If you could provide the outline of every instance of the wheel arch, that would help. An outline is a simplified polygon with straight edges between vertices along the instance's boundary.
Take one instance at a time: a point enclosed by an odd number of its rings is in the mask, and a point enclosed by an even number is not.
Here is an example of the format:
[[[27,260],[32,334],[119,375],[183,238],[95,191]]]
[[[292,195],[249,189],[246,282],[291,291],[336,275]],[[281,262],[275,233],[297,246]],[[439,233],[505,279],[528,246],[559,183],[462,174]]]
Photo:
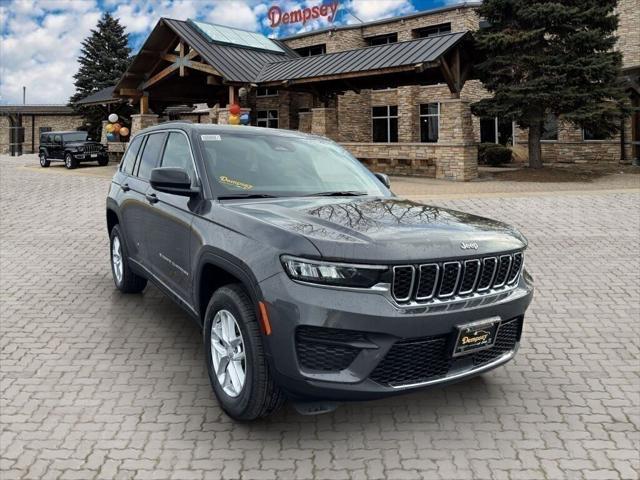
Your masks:
[[[240,283],[245,289],[256,307],[262,296],[257,280],[246,263],[239,259],[216,249],[208,248],[200,255],[194,283],[195,302],[200,320],[203,325],[205,312],[211,296],[218,288],[231,283]]]

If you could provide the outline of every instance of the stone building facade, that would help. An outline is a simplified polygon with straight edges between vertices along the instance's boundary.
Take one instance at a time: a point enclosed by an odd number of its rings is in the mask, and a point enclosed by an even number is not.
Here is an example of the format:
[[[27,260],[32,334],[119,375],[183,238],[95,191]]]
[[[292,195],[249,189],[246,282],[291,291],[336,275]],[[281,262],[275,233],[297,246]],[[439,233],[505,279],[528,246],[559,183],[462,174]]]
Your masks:
[[[67,105],[1,105],[0,110],[0,154],[9,154],[13,151],[17,153],[19,142],[21,153],[38,153],[40,141],[40,134],[46,131],[55,131],[76,130],[84,124],[82,117],[78,116]],[[17,130],[23,130],[20,135]]]

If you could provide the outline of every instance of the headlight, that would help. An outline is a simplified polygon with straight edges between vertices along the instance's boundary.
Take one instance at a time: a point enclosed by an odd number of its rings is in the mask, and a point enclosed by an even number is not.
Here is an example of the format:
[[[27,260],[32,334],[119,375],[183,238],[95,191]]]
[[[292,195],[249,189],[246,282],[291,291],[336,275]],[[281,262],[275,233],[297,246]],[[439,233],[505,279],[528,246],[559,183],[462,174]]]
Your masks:
[[[84,151],[84,147],[83,146],[79,146],[78,148],[77,146],[77,151],[82,152]]]
[[[287,256],[283,256],[281,259],[284,269],[290,278],[301,281],[336,286],[352,287],[361,288],[368,288],[373,286],[383,280],[384,274],[390,270],[385,266],[350,264],[337,263],[303,259]]]

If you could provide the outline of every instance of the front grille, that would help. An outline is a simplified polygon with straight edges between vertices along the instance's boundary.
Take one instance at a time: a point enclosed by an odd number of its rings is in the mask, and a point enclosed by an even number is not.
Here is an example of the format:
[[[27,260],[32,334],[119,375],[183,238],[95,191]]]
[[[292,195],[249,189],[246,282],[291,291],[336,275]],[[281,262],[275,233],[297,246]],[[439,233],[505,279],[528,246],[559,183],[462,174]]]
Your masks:
[[[97,153],[101,151],[101,146],[96,144],[86,144],[85,146],[84,144],[84,149],[85,153],[89,153],[89,154],[93,153]]]
[[[307,326],[302,326],[296,330],[296,351],[299,363],[304,369],[327,372],[344,370],[349,367],[361,349],[345,343],[366,341],[364,335],[358,332],[346,330]]]
[[[393,268],[394,277],[393,280],[393,297],[400,301],[405,301],[410,299],[413,287],[415,270],[413,266],[397,266]]]
[[[488,292],[503,288],[516,283],[520,275],[524,261],[523,252],[517,252],[512,254],[506,254],[495,257],[487,257],[470,259],[463,261],[455,261],[417,265],[406,265],[393,267],[392,295],[396,301],[401,302],[415,301],[422,302]]]
[[[390,349],[384,358],[370,375],[370,379],[384,385],[399,386],[415,384],[437,379],[446,376],[451,368],[461,362],[465,362],[466,368],[475,368],[491,362],[506,353],[514,349],[516,344],[519,340],[522,326],[522,317],[518,317],[502,323],[498,330],[494,347],[454,358],[451,355],[457,332],[442,336],[428,337],[398,341]]]

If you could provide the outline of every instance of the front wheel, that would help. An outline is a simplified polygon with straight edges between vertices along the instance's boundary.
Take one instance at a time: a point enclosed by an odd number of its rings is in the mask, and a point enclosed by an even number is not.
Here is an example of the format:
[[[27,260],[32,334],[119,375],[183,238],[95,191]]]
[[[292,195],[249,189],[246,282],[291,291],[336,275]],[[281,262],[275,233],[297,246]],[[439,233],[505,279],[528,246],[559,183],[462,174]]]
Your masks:
[[[219,288],[212,296],[205,315],[205,324],[203,329],[206,361],[209,377],[215,394],[224,411],[231,417],[237,420],[252,420],[274,413],[284,402],[284,395],[274,381],[265,356],[263,343],[253,303],[243,287],[237,283]]]
[[[98,165],[100,166],[104,166],[108,165],[109,161],[108,157],[104,157],[106,158],[100,158],[98,161]]]
[[[114,282],[117,288],[124,293],[140,293],[146,286],[148,280],[134,273],[131,269],[129,265],[127,252],[119,226],[117,225],[112,228],[110,237],[111,249],[111,265]]]
[[[78,161],[69,153],[68,152],[65,156],[65,165],[67,169],[75,169],[78,165]]]
[[[40,152],[39,157],[40,166],[44,168],[46,168],[50,166],[50,161],[47,159],[46,154],[45,152]]]

